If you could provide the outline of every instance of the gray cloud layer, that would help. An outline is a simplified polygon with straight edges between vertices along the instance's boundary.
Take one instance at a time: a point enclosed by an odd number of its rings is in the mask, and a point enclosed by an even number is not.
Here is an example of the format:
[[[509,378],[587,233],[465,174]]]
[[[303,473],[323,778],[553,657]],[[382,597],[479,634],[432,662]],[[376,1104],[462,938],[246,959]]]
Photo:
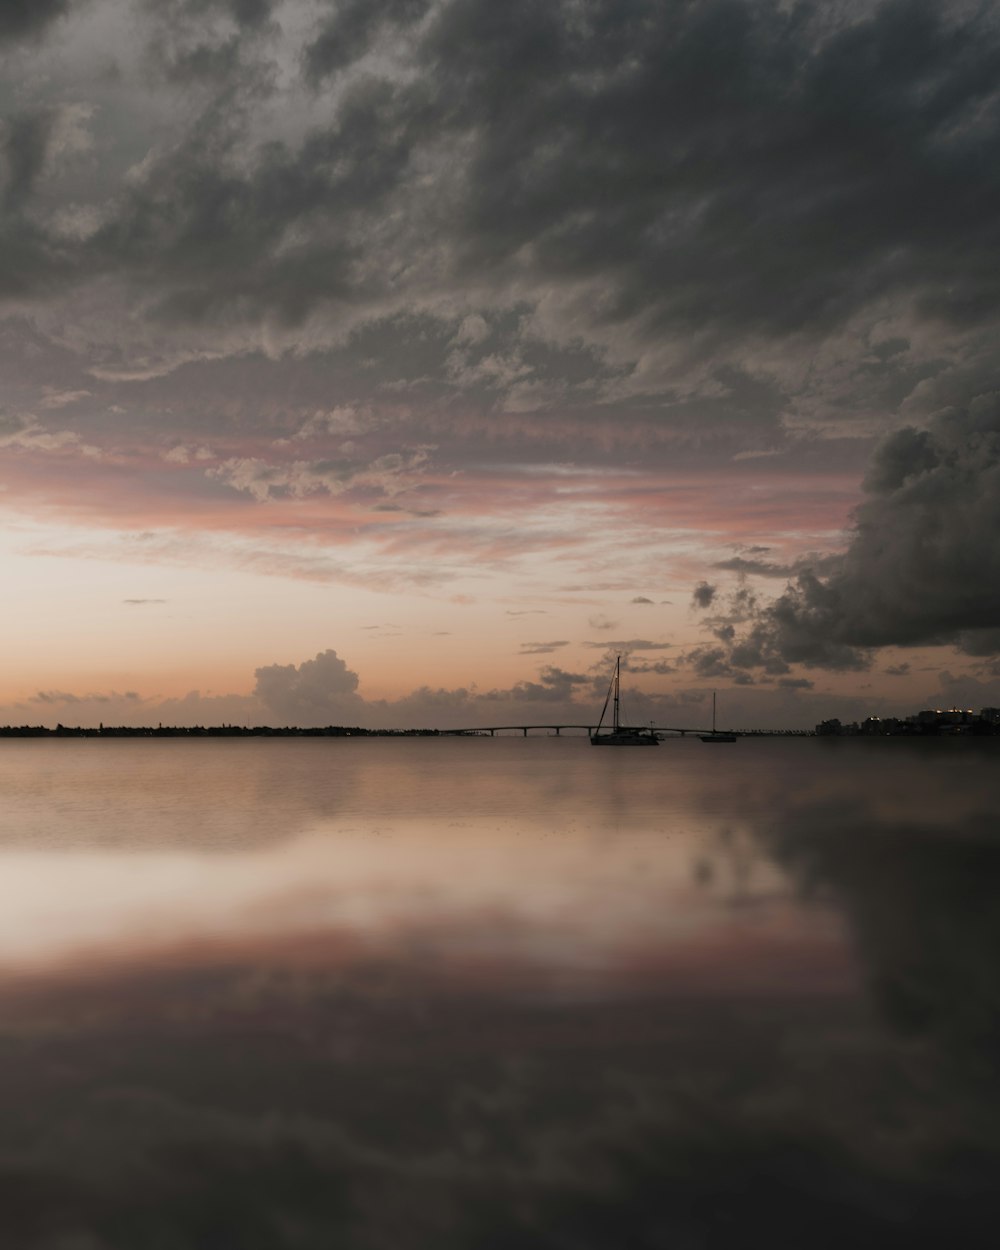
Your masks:
[[[327,122],[310,124],[298,137],[263,139],[246,126],[249,105],[278,66],[259,43],[271,8],[264,0],[172,5],[183,28],[186,69],[212,90],[196,120],[175,142],[152,152],[108,206],[105,224],[85,241],[56,238],[42,219],[32,219],[24,283],[40,291],[55,265],[63,278],[115,271],[159,291],[159,311],[181,319],[269,313],[294,321],[320,302],[369,302],[457,281],[599,283],[598,322],[641,320],[647,327],[774,334],[831,328],[874,300],[902,295],[930,314],[963,323],[993,318],[997,305],[996,251],[1000,180],[989,158],[999,135],[994,87],[1000,67],[1000,28],[994,6],[948,7],[925,0],[891,0],[868,6],[733,0],[591,0],[545,4],[460,0],[399,0],[338,6],[301,52],[301,72],[316,91],[330,93]],[[8,34],[38,29],[65,5],[5,6]],[[48,149],[44,126],[20,132],[21,166],[43,162]],[[151,34],[151,46],[180,74],[178,58]]]
[[[38,35],[57,18],[68,12],[71,6],[71,0],[5,0],[0,7],[0,43],[13,42]]]

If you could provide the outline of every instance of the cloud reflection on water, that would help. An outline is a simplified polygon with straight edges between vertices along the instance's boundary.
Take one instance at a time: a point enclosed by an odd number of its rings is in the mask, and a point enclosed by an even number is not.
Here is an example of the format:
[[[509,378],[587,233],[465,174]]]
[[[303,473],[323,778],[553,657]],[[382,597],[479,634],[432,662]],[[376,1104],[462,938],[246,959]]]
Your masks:
[[[65,894],[103,889],[114,922],[99,951],[92,933],[66,931],[44,960],[9,959],[3,989],[0,1150],[3,1243],[24,1247],[410,1247],[596,1247],[890,1244],[994,1244],[993,1176],[1000,1153],[996,1056],[998,1004],[991,964],[1000,935],[990,895],[998,870],[993,756],[858,750],[828,754],[816,744],[745,744],[724,771],[684,744],[657,772],[635,773],[636,805],[612,837],[585,804],[612,777],[585,778],[600,762],[567,754],[561,780],[531,782],[531,747],[519,748],[525,776],[509,807],[536,811],[534,826],[482,812],[512,780],[467,784],[464,821],[414,782],[432,822],[406,822],[398,794],[375,803],[372,776],[354,779],[379,816],[378,829],[331,825],[329,807],[310,813],[311,830],[245,851],[96,851],[87,881],[83,853],[4,851],[6,906],[27,900],[3,934],[4,947],[31,910],[31,876],[63,872]],[[539,794],[570,779],[584,792],[560,830]],[[650,826],[659,801],[669,830]]]

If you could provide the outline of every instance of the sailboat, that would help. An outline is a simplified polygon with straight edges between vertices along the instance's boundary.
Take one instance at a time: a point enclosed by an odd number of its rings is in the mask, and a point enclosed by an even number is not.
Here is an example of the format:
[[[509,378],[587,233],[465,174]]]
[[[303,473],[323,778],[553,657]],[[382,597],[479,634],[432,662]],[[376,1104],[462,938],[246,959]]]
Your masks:
[[[709,743],[733,743],[737,741],[737,734],[731,732],[719,731],[716,730],[716,692],[713,690],[713,705],[712,730],[710,734],[699,735],[702,742]]]
[[[597,729],[590,736],[591,745],[638,746],[658,745],[658,739],[652,730],[625,727],[620,722],[620,655],[618,655]],[[608,706],[613,697],[613,727],[602,734],[601,729]]]

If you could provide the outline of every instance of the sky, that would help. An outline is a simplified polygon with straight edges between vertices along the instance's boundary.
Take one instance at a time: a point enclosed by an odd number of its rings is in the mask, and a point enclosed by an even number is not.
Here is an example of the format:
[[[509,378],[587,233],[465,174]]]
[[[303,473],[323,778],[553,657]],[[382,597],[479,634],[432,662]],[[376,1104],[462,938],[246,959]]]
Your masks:
[[[4,594],[0,724],[355,724],[408,727],[592,720],[617,653],[626,656],[626,711],[636,723],[705,725],[717,690],[721,725],[774,727],[1000,702],[1000,164],[1000,5],[984,0],[234,0],[5,0],[0,5],[0,564]]]

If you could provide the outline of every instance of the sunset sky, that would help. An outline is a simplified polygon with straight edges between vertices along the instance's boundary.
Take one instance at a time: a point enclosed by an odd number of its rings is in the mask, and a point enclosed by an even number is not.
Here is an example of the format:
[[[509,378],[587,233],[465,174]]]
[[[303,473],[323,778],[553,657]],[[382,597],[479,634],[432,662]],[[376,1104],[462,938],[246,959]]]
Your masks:
[[[810,726],[820,719],[1000,703],[1000,4],[956,0],[37,0],[0,6],[0,567],[3,591],[0,723],[341,723],[407,727],[582,720],[599,710],[614,654],[625,652],[633,720],[703,725],[716,689],[724,725]]]

